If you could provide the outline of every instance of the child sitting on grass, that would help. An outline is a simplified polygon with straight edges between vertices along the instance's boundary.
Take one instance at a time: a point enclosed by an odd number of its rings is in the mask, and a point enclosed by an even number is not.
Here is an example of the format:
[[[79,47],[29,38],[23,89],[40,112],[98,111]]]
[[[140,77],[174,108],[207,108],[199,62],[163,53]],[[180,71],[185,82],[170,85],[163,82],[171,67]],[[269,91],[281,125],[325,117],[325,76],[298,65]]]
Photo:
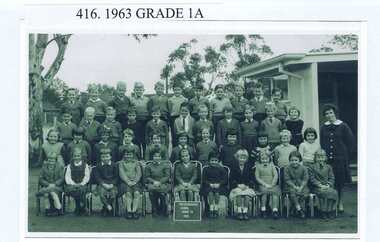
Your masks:
[[[297,151],[292,151],[289,156],[289,165],[284,168],[284,172],[285,192],[289,194],[290,201],[294,206],[296,210],[296,215],[300,218],[305,218],[305,214],[301,206],[304,202],[309,193],[308,184],[309,179],[308,170],[305,166],[301,164],[302,160],[301,154]]]
[[[231,170],[230,181],[230,185],[232,189],[230,193],[229,197],[231,201],[234,205],[234,213],[237,219],[242,220],[249,220],[248,211],[248,207],[250,203],[251,197],[255,196],[255,192],[252,188],[254,183],[254,175],[252,171],[253,165],[248,161],[249,155],[247,150],[243,149],[239,149],[235,154],[236,160],[238,161],[238,165],[235,165]]]
[[[139,163],[134,155],[134,150],[131,146],[124,150],[124,157],[119,163],[119,174],[121,182],[119,187],[120,193],[123,197],[123,201],[126,201],[126,211],[125,215],[127,219],[135,218],[135,219],[139,218],[139,214],[138,214],[137,210],[140,204],[141,198],[141,189],[142,169]]]
[[[209,161],[209,165],[204,167],[202,174],[203,178],[202,194],[206,197],[209,207],[209,212],[208,214],[210,218],[214,218],[218,217],[219,213],[219,205],[220,195],[226,195],[228,192],[227,188],[228,178],[228,174],[226,169],[221,165],[218,157],[218,153],[214,151],[211,151],[208,156]]]
[[[55,215],[59,215],[62,208],[61,201],[59,195],[63,192],[64,174],[64,168],[61,163],[57,162],[57,154],[53,153],[49,153],[46,161],[44,162],[40,173],[39,181],[40,188],[36,195],[44,198],[45,208],[45,214],[48,216]],[[54,202],[51,204],[51,200]]]
[[[334,188],[334,184],[335,180],[333,170],[331,166],[326,163],[327,159],[326,152],[320,148],[315,154],[315,162],[310,168],[310,179],[312,186],[312,192],[316,194],[319,200],[320,217],[324,219],[329,218],[333,218],[335,215],[336,203],[338,199],[338,193]]]
[[[260,157],[258,165],[256,163],[255,177],[258,184],[258,190],[261,197],[261,208],[260,208],[262,216],[265,218],[267,217],[267,209],[266,204],[267,206],[268,197],[270,198],[269,205],[272,210],[272,217],[275,219],[279,218],[279,196],[281,196],[281,190],[278,183],[279,179],[279,175],[277,169],[271,161],[271,157],[264,153],[260,153]]]

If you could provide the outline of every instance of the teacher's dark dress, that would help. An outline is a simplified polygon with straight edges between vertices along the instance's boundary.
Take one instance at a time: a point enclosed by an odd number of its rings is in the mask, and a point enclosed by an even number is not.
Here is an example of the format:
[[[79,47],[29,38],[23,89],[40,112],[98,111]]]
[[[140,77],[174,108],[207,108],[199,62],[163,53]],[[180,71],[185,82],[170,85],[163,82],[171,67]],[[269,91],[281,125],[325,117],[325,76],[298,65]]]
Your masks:
[[[344,184],[344,183],[351,182],[351,179],[349,167],[349,161],[354,153],[354,149],[356,148],[355,139],[351,130],[347,124],[339,120],[338,120],[333,123],[327,122],[321,126],[320,133],[320,140],[322,149],[326,150],[327,159],[327,163],[332,166],[335,177],[335,183],[337,188],[341,188]]]

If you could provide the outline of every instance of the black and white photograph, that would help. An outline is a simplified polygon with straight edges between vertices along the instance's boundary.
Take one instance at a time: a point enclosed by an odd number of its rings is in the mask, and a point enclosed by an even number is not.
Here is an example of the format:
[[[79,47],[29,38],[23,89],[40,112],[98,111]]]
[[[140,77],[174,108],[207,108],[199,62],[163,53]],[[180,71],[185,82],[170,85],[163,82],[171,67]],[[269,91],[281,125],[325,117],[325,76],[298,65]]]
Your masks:
[[[119,34],[44,32],[27,32],[28,104],[28,145],[27,184],[26,219],[28,235],[38,234],[81,233],[163,233],[204,234],[233,233],[237,236],[247,234],[306,234],[356,237],[359,225],[358,187],[361,181],[358,164],[367,161],[359,161],[358,150],[359,133],[358,118],[359,77],[358,72],[359,37],[356,33],[298,34],[165,34]]]

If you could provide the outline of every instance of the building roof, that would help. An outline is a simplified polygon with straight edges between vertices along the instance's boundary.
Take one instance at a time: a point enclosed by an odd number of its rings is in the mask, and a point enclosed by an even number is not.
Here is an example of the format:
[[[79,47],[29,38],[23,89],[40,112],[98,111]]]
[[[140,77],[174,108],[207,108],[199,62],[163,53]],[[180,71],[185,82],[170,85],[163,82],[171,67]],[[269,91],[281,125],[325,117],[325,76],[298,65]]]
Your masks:
[[[235,73],[239,76],[254,75],[265,72],[278,68],[279,65],[286,66],[297,64],[317,63],[326,62],[356,61],[358,60],[357,52],[329,52],[325,53],[287,53],[276,56],[262,61],[242,68]]]

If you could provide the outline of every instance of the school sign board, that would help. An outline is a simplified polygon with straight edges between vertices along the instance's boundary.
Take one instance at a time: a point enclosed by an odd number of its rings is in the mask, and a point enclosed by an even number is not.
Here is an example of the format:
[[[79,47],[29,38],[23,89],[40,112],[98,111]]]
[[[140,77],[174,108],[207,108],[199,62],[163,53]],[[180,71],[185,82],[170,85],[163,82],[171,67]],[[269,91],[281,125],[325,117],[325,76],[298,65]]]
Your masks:
[[[174,215],[173,217],[174,221],[201,221],[201,202],[199,201],[175,201],[174,204]]]

